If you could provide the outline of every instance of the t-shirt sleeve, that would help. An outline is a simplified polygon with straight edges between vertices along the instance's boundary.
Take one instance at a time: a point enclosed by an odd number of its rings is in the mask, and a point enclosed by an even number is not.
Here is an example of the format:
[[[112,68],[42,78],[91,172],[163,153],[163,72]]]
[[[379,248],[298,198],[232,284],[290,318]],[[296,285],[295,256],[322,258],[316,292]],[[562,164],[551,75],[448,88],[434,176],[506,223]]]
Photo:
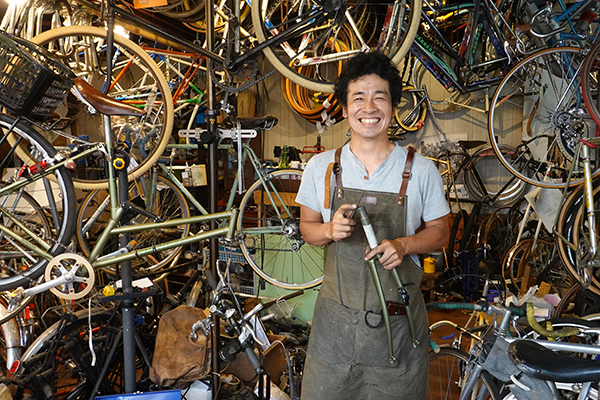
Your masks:
[[[434,220],[447,215],[450,211],[446,198],[442,180],[439,172],[434,163],[427,159],[425,159],[424,168],[427,168],[426,179],[423,180],[423,185],[421,189],[423,206],[422,219],[426,222]]]
[[[324,172],[320,173],[322,175],[319,179],[317,168],[313,158],[308,162],[302,175],[302,178],[298,193],[296,197],[296,202],[317,212],[321,213],[321,208],[318,200],[320,197],[318,191],[323,189]],[[318,182],[320,178],[321,182]]]

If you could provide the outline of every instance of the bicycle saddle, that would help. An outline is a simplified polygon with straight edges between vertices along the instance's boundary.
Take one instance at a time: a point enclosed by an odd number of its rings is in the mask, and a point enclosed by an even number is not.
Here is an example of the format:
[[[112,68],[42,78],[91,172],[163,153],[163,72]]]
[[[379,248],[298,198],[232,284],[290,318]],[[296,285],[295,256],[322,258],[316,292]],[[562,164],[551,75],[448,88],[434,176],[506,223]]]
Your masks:
[[[79,97],[82,101],[102,114],[112,116],[141,116],[145,114],[145,111],[128,104],[114,99],[104,94],[96,89],[81,78],[76,78],[74,81],[76,91]]]
[[[539,379],[557,382],[574,383],[578,383],[596,381],[600,380],[600,361],[575,356],[568,354],[555,352],[531,340],[518,340],[510,344],[509,349],[509,356],[518,369],[529,375]]]
[[[473,149],[484,145],[488,143],[486,141],[476,140],[469,140],[465,141],[459,140],[458,142],[460,146],[467,150]]]
[[[222,125],[227,128],[231,129],[236,127],[236,123],[239,122],[242,130],[243,129],[270,130],[278,123],[278,119],[276,117],[267,115],[269,116],[258,117],[232,118],[227,118],[224,120]]]

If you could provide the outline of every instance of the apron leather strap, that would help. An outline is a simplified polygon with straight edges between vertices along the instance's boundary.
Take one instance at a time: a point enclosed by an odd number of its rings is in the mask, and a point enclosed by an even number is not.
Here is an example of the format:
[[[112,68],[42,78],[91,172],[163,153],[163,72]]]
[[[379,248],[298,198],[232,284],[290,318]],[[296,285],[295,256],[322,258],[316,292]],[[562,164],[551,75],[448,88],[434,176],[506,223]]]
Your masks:
[[[333,173],[335,174],[336,182],[336,195],[338,199],[342,199],[344,196],[343,192],[342,177],[342,172],[341,163],[340,163],[342,147],[336,149],[335,156],[335,162],[333,168]]]
[[[342,148],[341,147],[336,150],[335,155],[334,162],[330,163],[327,168],[325,176],[325,194],[324,203],[325,209],[330,209],[331,195],[330,191],[331,189],[331,177],[332,171],[335,175],[336,181],[336,195],[338,199],[344,198],[343,193],[341,170],[342,172],[340,160]]]
[[[404,171],[402,175],[402,182],[398,197],[398,203],[401,207],[404,205],[408,183],[411,177],[411,173],[413,160],[415,151],[414,147],[410,146],[408,149],[408,153],[407,157]]]
[[[335,164],[335,162],[333,162],[328,165],[326,172],[325,179],[325,189],[324,206],[325,210],[330,208],[331,198],[331,192],[330,194],[331,186],[331,176],[333,168]]]

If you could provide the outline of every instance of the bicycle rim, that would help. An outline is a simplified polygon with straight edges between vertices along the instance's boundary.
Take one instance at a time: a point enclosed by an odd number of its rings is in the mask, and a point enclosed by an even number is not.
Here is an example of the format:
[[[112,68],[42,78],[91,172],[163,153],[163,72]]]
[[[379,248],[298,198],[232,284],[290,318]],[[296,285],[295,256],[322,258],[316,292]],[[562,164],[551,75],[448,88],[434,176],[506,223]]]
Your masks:
[[[589,283],[584,284],[581,272],[578,267],[579,262],[579,254],[584,255],[589,248],[589,244],[587,238],[589,231],[585,210],[586,206],[583,194],[583,185],[575,189],[564,202],[559,212],[556,229],[562,236],[556,238],[559,256],[562,262],[566,267],[571,275],[584,286]],[[597,294],[600,294],[600,282],[596,276],[592,274],[588,289]],[[600,188],[597,184],[598,179],[594,179],[593,185],[594,189],[594,209],[597,209],[600,193]],[[571,248],[569,244],[574,245],[575,249]]]
[[[361,47],[361,43],[345,17],[339,18],[331,11],[326,21],[321,25],[308,29],[300,29],[297,35],[281,45],[265,48],[263,52],[272,65],[283,75],[295,83],[312,90],[327,93],[333,92],[333,84],[339,73],[341,61],[337,60],[327,61],[322,57],[332,55],[333,43],[341,38],[338,34],[343,31],[348,34],[343,46],[354,52],[365,51]],[[322,9],[321,3],[314,1],[296,3],[280,2],[276,0],[261,0],[252,2],[252,19],[258,41],[262,43],[275,35],[285,32],[299,17],[308,16],[311,11]],[[396,24],[392,24],[380,36],[380,43],[387,43],[386,47],[381,50],[389,56],[394,64],[398,65],[410,48],[420,20],[421,2],[405,1],[398,7],[405,12],[403,20],[398,19]],[[294,61],[306,60],[311,57],[320,58],[310,76],[302,73],[294,65]],[[360,8],[369,4],[361,2],[348,12],[360,21]],[[378,43],[365,43],[372,49],[377,48]],[[371,33],[364,32],[360,35],[368,38]],[[348,59],[345,54],[341,59]],[[343,8],[336,12],[344,12]],[[298,5],[304,6],[299,10]]]
[[[98,392],[93,395],[123,393],[125,389],[123,374],[122,340],[110,360],[108,358],[115,343],[122,323],[119,317],[110,312],[99,313],[94,310],[88,322],[88,310],[74,314],[80,318],[69,323],[61,337],[57,337],[60,330],[58,322],[40,335],[44,340],[37,339],[24,355],[21,360],[21,366],[18,374],[23,378],[27,377],[31,382],[31,390],[35,389],[53,393],[55,398],[67,398],[82,399],[89,398],[92,393],[92,389],[99,379],[102,367],[107,367],[106,374],[99,384]],[[48,356],[52,361],[44,374],[37,374],[31,376]],[[97,358],[95,366],[91,365],[92,358],[88,343],[90,331],[92,333],[95,352]],[[138,369],[138,378],[147,380],[147,366],[143,372]],[[51,347],[55,340],[57,348]],[[143,390],[139,380],[138,389]]]
[[[119,35],[114,35],[115,55],[113,63],[113,82],[107,95],[146,110],[146,115],[140,118],[111,116],[112,135],[114,143],[123,143],[128,150],[132,160],[127,173],[130,180],[137,178],[150,168],[162,154],[172,133],[174,111],[169,86],[163,74],[155,63],[144,50],[131,41]],[[101,91],[106,84],[106,29],[87,26],[72,26],[50,30],[35,37],[33,41],[47,48],[56,55],[79,76]],[[90,114],[82,103],[74,101],[68,104],[67,116],[70,120],[71,136],[82,138],[82,142],[104,142],[103,119],[100,114]],[[79,162],[75,174],[74,184],[77,188],[90,190],[108,187],[103,156],[99,153]],[[54,140],[58,133],[50,132]]]
[[[402,96],[399,103],[396,107],[394,116],[397,124],[405,131],[410,132],[415,132],[424,126],[424,122],[427,115],[427,108],[426,101],[419,93],[418,95],[413,86],[404,86],[402,92]]]
[[[269,173],[265,178],[267,189],[259,179],[248,190],[241,202],[238,223],[238,230],[241,234],[240,246],[244,256],[252,268],[261,278],[278,287],[289,289],[306,289],[319,285],[323,280],[325,257],[325,248],[312,246],[304,243],[299,229],[300,217],[300,205],[294,201],[303,175],[301,170],[280,170]],[[288,216],[276,195],[279,194],[288,208]]]
[[[533,185],[551,188],[564,187],[570,170],[573,166],[573,176],[570,185],[580,184],[583,180],[581,158],[574,160],[575,148],[580,139],[585,139],[596,135],[596,127],[585,106],[579,81],[585,54],[578,48],[563,47],[543,50],[523,60],[512,69],[499,85],[491,101],[488,125],[490,141],[500,160],[508,170],[519,178]],[[593,172],[593,176],[598,174],[598,152],[590,148]],[[517,149],[516,153],[503,153],[501,145],[507,145]]]
[[[469,360],[469,354],[455,348],[441,347],[438,352],[429,352],[429,368],[428,399],[434,400],[453,399],[459,399],[465,378],[465,374]],[[496,400],[500,398],[496,388],[492,381],[491,377],[484,371],[481,375],[478,381],[474,386],[471,398],[480,400],[491,399]]]
[[[470,195],[475,199],[483,202],[488,206],[500,206],[512,204],[522,197],[528,186],[524,181],[516,178],[505,169],[496,156],[490,146],[487,146],[473,154],[472,158],[473,162],[472,165],[474,170],[466,170],[464,173],[464,180]],[[503,154],[515,153],[516,149],[501,144],[500,149]]]
[[[68,246],[75,227],[75,193],[69,172],[62,166],[40,180],[32,181],[22,188],[11,191],[0,197],[0,210],[1,224],[8,231],[0,233],[0,251],[4,263],[2,267],[3,273],[9,277],[0,278],[0,291],[15,289],[20,286],[26,286],[43,274],[48,260],[26,248],[24,243],[19,243],[17,237],[41,248],[45,248],[50,257],[62,253]],[[30,155],[22,161],[27,167],[40,166],[39,162],[53,159],[56,151],[40,134],[28,125],[21,122],[11,132],[12,144],[1,164],[4,169],[4,176],[10,180],[22,167],[18,160],[11,160],[12,148],[16,152],[17,148]],[[14,118],[0,113],[0,130],[4,138],[14,122]]]
[[[448,267],[451,271],[453,269],[456,263],[456,256],[459,252],[462,239],[464,232],[464,227],[468,218],[468,214],[465,210],[461,210],[454,216],[454,220],[451,229],[449,238],[448,253],[448,259],[447,261]]]

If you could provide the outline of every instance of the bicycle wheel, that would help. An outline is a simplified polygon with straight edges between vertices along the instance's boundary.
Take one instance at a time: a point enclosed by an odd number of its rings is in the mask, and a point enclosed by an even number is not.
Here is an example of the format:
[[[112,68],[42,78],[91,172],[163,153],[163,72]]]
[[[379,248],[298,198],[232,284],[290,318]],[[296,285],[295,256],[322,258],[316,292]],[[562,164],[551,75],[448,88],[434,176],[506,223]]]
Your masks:
[[[274,67],[287,78],[297,84],[312,90],[327,93],[333,92],[333,82],[337,77],[343,61],[360,51],[364,51],[365,47],[378,48],[390,57],[395,65],[399,64],[409,50],[420,20],[421,2],[407,0],[388,5],[370,5],[376,7],[375,14],[379,13],[391,15],[393,11],[397,11],[397,17],[386,24],[378,42],[367,43],[364,38],[373,34],[369,32],[359,32],[358,25],[352,26],[355,21],[361,21],[363,8],[369,6],[369,2],[354,3],[354,7],[346,9],[346,2],[321,2],[317,1],[295,2],[283,2],[276,0],[257,0],[252,3],[252,19],[257,39],[262,43],[272,38],[292,32],[292,36],[282,43],[271,45],[262,51]],[[315,65],[314,69],[305,69],[309,74],[298,68],[304,65]],[[348,48],[346,53],[334,53],[336,48]],[[343,46],[335,47],[338,40],[343,40]],[[298,27],[297,21],[307,20]]]
[[[99,90],[106,90],[109,96],[144,109],[147,114],[141,118],[123,117],[111,117],[113,143],[122,143],[132,158],[128,173],[130,180],[139,177],[153,165],[162,154],[171,135],[174,111],[169,86],[162,72],[145,51],[131,41],[118,34],[114,36],[113,78],[108,89],[106,78],[106,29],[87,26],[72,26],[50,30],[35,37],[32,41],[43,46],[60,58],[79,77],[83,78]],[[104,142],[104,125],[102,116],[98,114],[90,114],[82,103],[73,99],[67,103],[66,117],[69,121],[70,135],[53,130],[48,134],[53,136],[50,141],[67,145],[67,140],[62,135],[71,140],[75,144]],[[108,187],[105,171],[104,159],[100,153],[79,161],[74,180],[76,187],[82,189],[98,189]]]
[[[394,116],[397,123],[404,132],[414,132],[420,129],[424,126],[424,122],[427,115],[427,107],[426,100],[411,86],[403,86],[402,95],[399,103],[396,107]]]
[[[461,210],[454,216],[454,220],[451,229],[449,238],[448,251],[448,255],[447,259],[448,269],[453,270],[457,263],[456,258],[458,253],[459,253],[464,233],[464,227],[468,218],[468,214],[465,210]]]
[[[156,182],[150,177],[145,175],[130,183],[129,190],[129,202],[163,221],[179,218],[186,218],[190,216],[189,206],[182,192],[169,180],[159,175],[154,175]],[[97,190],[89,193],[82,202],[77,217],[77,241],[83,253],[89,256],[98,239],[110,220],[110,197],[107,190]],[[131,235],[131,239],[137,242],[136,247],[141,248],[151,246],[173,240],[185,238],[189,233],[190,228],[189,224],[182,224],[174,227],[145,230]],[[146,257],[134,259],[132,265],[135,269],[142,268],[146,271],[155,271],[167,265],[181,253],[183,246],[156,252]],[[137,225],[154,221],[150,218],[133,210],[123,217],[120,222],[126,222],[131,225]],[[118,237],[113,237],[104,247],[100,255],[111,253],[121,248]]]
[[[564,282],[564,275],[561,264],[552,263],[554,243],[543,239],[538,239],[535,249],[533,246],[533,239],[525,239],[514,245],[508,252],[503,262],[504,266],[503,271],[508,272],[509,276],[504,276],[505,280],[509,279],[516,290],[525,293],[532,286],[536,284],[538,279],[544,274],[543,280],[549,283],[554,283],[557,289],[568,287],[570,282]],[[554,267],[553,271],[550,266]]]
[[[467,364],[469,363],[469,354],[455,348],[441,347],[437,353],[433,351],[429,353],[429,370],[428,399],[436,400],[459,399],[464,381]],[[488,399],[492,399],[496,400],[501,398],[491,377],[486,371],[483,371],[473,390],[472,395],[468,398],[481,400]]]
[[[490,260],[499,261],[503,259],[504,255],[515,242],[518,231],[518,221],[514,221],[510,214],[510,206],[505,206],[496,210],[489,218],[483,227],[483,231],[481,239],[481,243],[484,249],[484,258]]]
[[[5,181],[0,190],[0,223],[3,228],[0,234],[0,250],[2,277],[0,281],[0,291],[9,290],[28,285],[42,275],[49,260],[54,256],[63,252],[68,246],[75,227],[75,193],[69,172],[63,167],[54,170],[41,179],[34,180],[39,173],[33,172],[37,169],[42,170],[51,165],[57,152],[37,131],[22,122],[18,123],[9,134],[9,130],[16,120],[12,117],[0,113],[0,130],[2,137],[1,142],[8,142],[7,137],[11,136],[13,144],[5,151],[0,165]],[[12,157],[18,147],[31,156],[20,161]],[[46,256],[35,252],[28,246],[35,246],[47,252]],[[22,187],[10,189],[13,181],[22,181]],[[23,177],[19,178],[20,172]]]
[[[125,387],[123,365],[123,342],[120,338],[121,318],[111,312],[94,313],[88,321],[88,309],[82,312],[77,312],[69,322],[61,320],[43,332],[22,357],[20,369],[17,374],[34,398],[47,398],[50,393],[57,399],[87,399],[91,396],[124,393]],[[147,391],[150,386],[148,375],[149,365],[145,365],[140,354],[135,354],[139,361],[138,366],[136,389]],[[97,362],[92,366],[92,355],[89,347],[90,333]],[[153,344],[143,341],[149,346],[146,351],[152,351]],[[101,371],[103,367],[107,368],[105,375],[101,377]],[[96,383],[98,387],[97,392],[92,392]],[[142,340],[145,336],[139,335]]]
[[[600,41],[597,41],[592,47],[586,57],[583,65],[581,82],[583,98],[587,108],[591,116],[594,120],[597,126],[600,126],[600,113],[599,109],[600,93],[599,89],[600,55]]]
[[[414,66],[411,78],[412,84],[417,90],[421,90],[426,89],[428,98],[431,105],[432,111],[438,114],[442,114],[455,112],[465,106],[469,106],[471,102],[471,93],[461,93],[458,91],[449,92],[447,88],[441,83],[436,78],[419,60],[416,60]]]
[[[543,187],[555,188],[564,187],[569,172],[573,167],[573,176],[570,185],[580,184],[583,180],[582,159],[574,159],[576,146],[580,139],[596,136],[596,125],[590,116],[583,100],[580,79],[585,54],[578,48],[560,47],[540,51],[520,62],[503,79],[492,98],[488,124],[490,141],[500,160],[508,170],[519,178],[531,184]],[[598,150],[590,149],[593,166],[593,176],[598,174]],[[515,153],[502,151],[502,146],[510,146],[516,149]]]
[[[584,286],[589,285],[588,289],[597,294],[600,294],[600,282],[595,274],[591,274],[591,282],[585,282],[582,274],[585,268],[586,261],[580,260],[585,257],[589,249],[589,227],[587,218],[585,201],[583,193],[584,188],[583,185],[575,189],[564,202],[559,212],[556,230],[562,237],[557,237],[557,245],[560,257],[562,262],[573,277]],[[592,186],[594,187],[593,195],[594,201],[593,208],[597,209],[600,199],[600,186],[598,186],[598,179],[594,179]]]
[[[264,183],[259,179],[248,190],[241,202],[237,229],[241,234],[240,246],[245,258],[259,277],[276,286],[288,289],[306,289],[319,285],[323,279],[324,270],[325,248],[312,246],[305,243],[299,230],[300,216],[300,205],[294,202],[302,177],[302,170],[276,170],[264,177]],[[282,206],[287,205],[288,214]]]
[[[498,160],[491,147],[487,146],[475,152],[472,156],[472,167],[464,171],[464,178],[465,184],[469,193],[475,200],[484,202],[485,206],[492,206],[497,207],[512,204],[523,196],[528,186],[525,182],[515,177],[507,171]],[[499,147],[502,154],[514,153],[515,149],[503,145]]]

